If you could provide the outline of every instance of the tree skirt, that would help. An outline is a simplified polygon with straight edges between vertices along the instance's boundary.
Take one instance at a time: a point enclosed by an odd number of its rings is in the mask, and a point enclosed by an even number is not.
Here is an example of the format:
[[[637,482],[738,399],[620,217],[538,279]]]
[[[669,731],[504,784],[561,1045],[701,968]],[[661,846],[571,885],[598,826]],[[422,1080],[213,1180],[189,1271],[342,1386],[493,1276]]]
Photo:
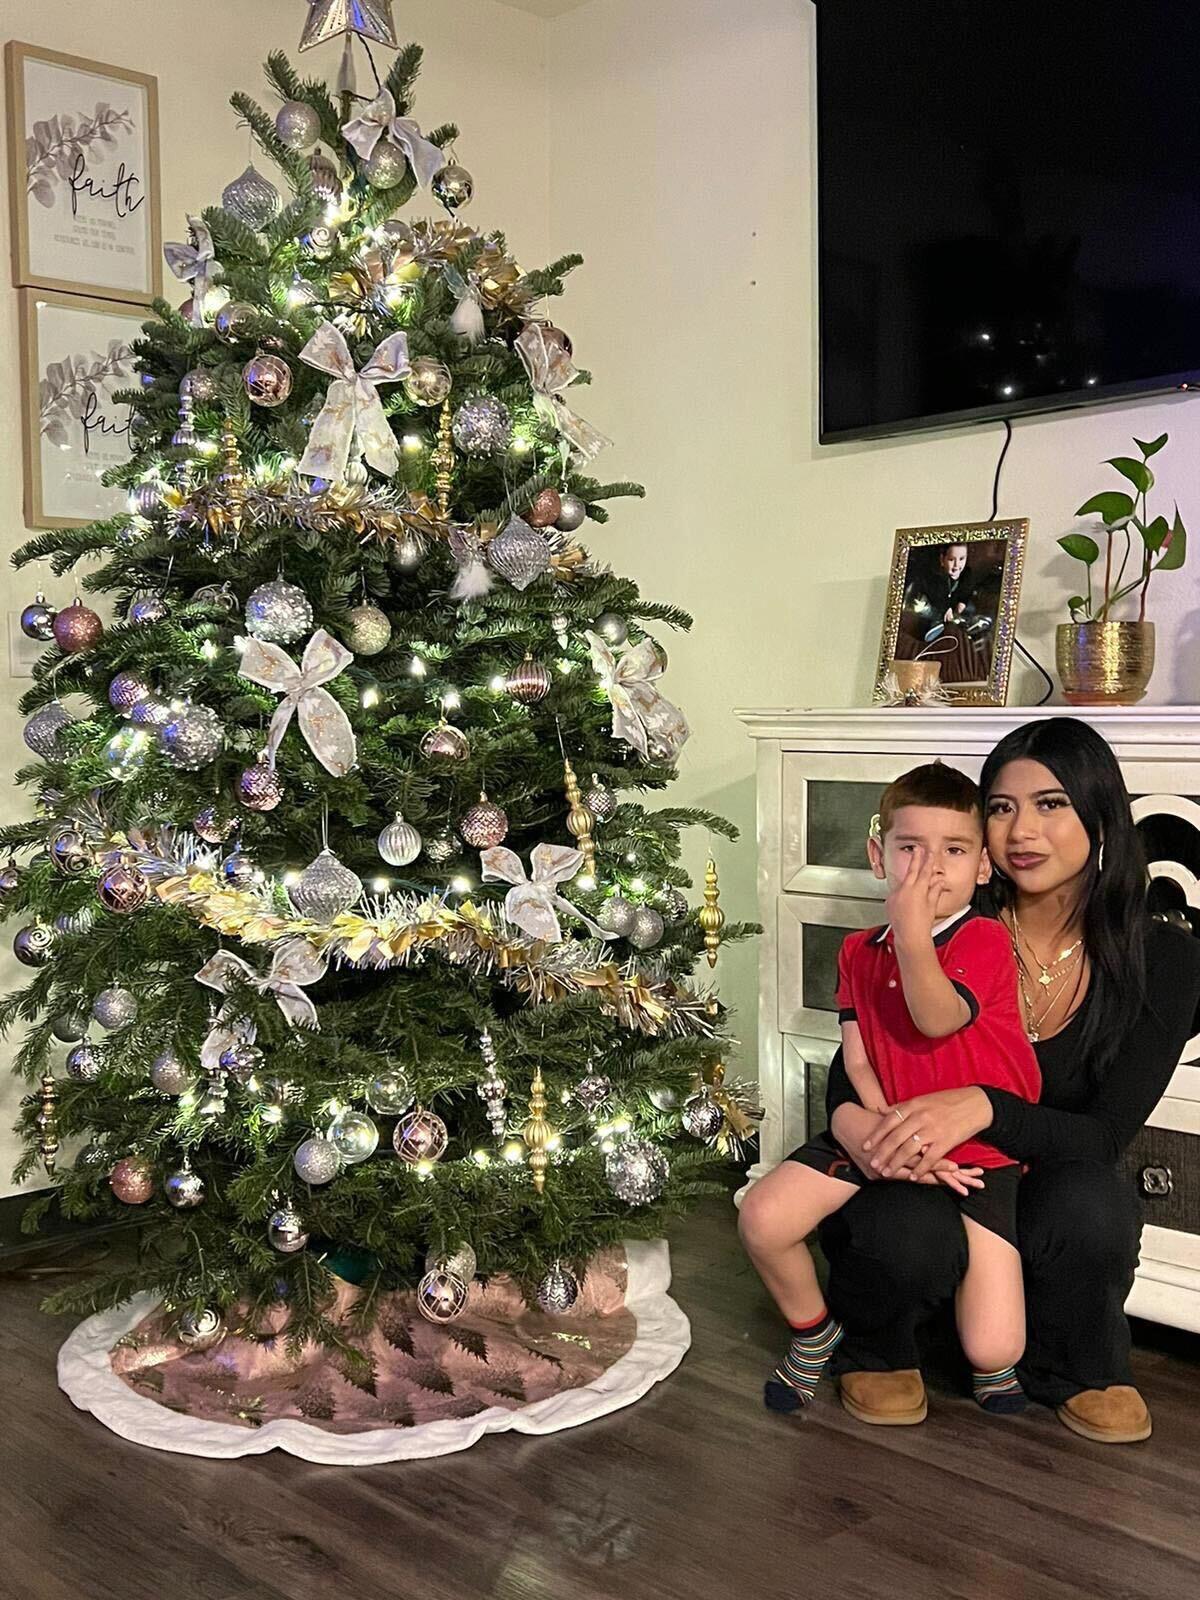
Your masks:
[[[375,1362],[374,1379],[320,1347],[308,1346],[294,1359],[278,1334],[240,1335],[232,1313],[229,1333],[219,1346],[205,1354],[184,1352],[174,1336],[173,1323],[149,1294],[87,1319],[69,1337],[59,1353],[58,1383],[74,1404],[126,1439],[163,1450],[222,1459],[279,1449],[316,1463],[356,1465],[432,1457],[466,1449],[485,1433],[509,1430],[541,1435],[576,1426],[633,1403],[676,1368],[691,1343],[688,1320],[669,1296],[670,1268],[666,1240],[601,1253],[593,1262],[572,1313],[554,1318],[528,1308],[513,1282],[500,1278],[473,1289],[468,1313],[449,1327],[434,1326],[419,1316],[411,1292],[386,1297],[375,1329],[358,1344]],[[347,1283],[339,1287],[338,1313],[348,1317],[360,1292]]]

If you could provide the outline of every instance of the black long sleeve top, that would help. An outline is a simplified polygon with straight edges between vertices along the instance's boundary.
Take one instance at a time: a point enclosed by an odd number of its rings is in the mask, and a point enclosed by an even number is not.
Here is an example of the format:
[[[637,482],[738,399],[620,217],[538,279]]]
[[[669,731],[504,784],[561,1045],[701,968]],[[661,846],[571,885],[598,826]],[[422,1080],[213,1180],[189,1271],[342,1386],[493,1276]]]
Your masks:
[[[1152,921],[1147,934],[1147,997],[1141,1015],[1134,1020],[1110,1069],[1099,1082],[1079,1053],[1078,1040],[1088,999],[1061,1033],[1034,1045],[1043,1078],[1041,1102],[1033,1105],[1004,1090],[984,1087],[994,1118],[984,1133],[987,1141],[1019,1161],[1086,1159],[1114,1163],[1143,1126],[1167,1087],[1186,1041],[1196,1031],[1200,994],[1200,940],[1170,925]],[[829,1120],[839,1105],[856,1100],[839,1051],[829,1070],[826,1105]]]

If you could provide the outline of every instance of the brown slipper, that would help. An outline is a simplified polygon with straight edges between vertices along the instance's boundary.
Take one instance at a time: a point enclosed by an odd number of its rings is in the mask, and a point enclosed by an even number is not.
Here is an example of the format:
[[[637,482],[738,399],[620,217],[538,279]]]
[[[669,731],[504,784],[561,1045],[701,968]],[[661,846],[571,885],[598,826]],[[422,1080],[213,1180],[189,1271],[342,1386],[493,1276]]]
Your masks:
[[[1138,1442],[1149,1438],[1152,1432],[1151,1415],[1140,1393],[1131,1386],[1115,1385],[1108,1388],[1082,1391],[1057,1409],[1058,1419],[1069,1429],[1085,1439],[1104,1444],[1117,1444]]]
[[[913,1426],[925,1421],[928,1409],[925,1387],[920,1373],[916,1368],[888,1372],[866,1371],[847,1372],[840,1376],[839,1385],[842,1404],[849,1414],[864,1423],[883,1426]]]

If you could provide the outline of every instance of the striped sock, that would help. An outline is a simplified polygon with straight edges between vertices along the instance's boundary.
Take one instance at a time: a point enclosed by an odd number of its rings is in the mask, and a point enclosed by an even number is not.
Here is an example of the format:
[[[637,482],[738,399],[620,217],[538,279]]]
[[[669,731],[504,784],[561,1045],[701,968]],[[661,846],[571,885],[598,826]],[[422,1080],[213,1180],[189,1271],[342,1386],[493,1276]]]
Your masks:
[[[769,1409],[790,1413],[811,1403],[824,1370],[843,1335],[843,1326],[825,1309],[818,1318],[806,1325],[792,1325],[793,1337],[784,1360],[764,1388],[764,1401]]]
[[[1014,1367],[1010,1366],[993,1372],[972,1372],[972,1387],[975,1400],[986,1411],[993,1414],[1014,1414],[1024,1411],[1026,1398],[1020,1385]]]

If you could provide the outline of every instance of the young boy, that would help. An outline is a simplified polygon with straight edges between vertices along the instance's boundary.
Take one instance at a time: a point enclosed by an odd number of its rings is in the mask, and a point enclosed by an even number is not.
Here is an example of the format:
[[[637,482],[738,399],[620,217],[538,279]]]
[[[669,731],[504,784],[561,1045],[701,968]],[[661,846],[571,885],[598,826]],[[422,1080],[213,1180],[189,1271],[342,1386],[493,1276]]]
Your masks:
[[[846,1071],[862,1105],[884,1112],[910,1097],[946,1088],[980,1085],[1002,1087],[1034,1102],[1040,1094],[1040,1074],[1020,1016],[1017,975],[1009,935],[1002,925],[970,908],[976,887],[989,879],[991,868],[984,846],[981,796],[974,782],[956,769],[937,763],[912,770],[887,787],[867,849],[874,875],[888,882],[888,926],[848,936],[840,951],[837,1001]],[[1026,1343],[1023,1289],[1014,1215],[1021,1167],[994,1147],[974,1140],[951,1151],[926,1181],[942,1183],[959,1197],[970,1260],[957,1295],[956,1314],[961,1343],[972,1367],[974,1396],[985,1410],[1003,1413],[1022,1410],[1025,1401],[1014,1371]],[[825,1307],[810,1259],[812,1317],[794,1326],[791,1348],[764,1392],[768,1407],[789,1412],[809,1401],[843,1330]],[[789,1157],[807,1169],[804,1211],[796,1220],[805,1235],[851,1199],[868,1179],[827,1132]]]

